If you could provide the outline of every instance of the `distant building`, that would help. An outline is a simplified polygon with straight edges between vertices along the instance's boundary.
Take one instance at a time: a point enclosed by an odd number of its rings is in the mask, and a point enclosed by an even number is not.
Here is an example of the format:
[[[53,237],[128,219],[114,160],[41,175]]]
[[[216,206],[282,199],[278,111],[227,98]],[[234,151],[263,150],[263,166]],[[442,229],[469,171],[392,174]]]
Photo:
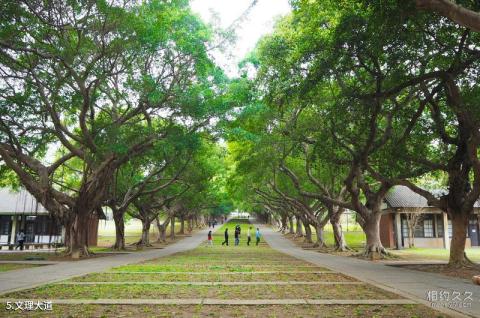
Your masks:
[[[396,248],[408,247],[408,234],[407,215],[410,213],[420,213],[422,216],[419,220],[414,232],[415,247],[426,247],[449,248],[450,240],[452,236],[452,225],[446,213],[435,207],[429,206],[425,198],[405,186],[394,186],[385,197],[385,203],[382,217],[380,223],[380,234],[382,243],[385,247]],[[480,209],[480,203],[477,201],[474,208],[474,213],[469,220],[467,241],[466,244],[467,247],[480,245],[479,221]],[[435,191],[440,195],[442,191]]]
[[[28,248],[32,246],[37,247],[46,246],[50,244],[64,244],[65,230],[63,226],[49,214],[49,213],[29,192],[24,189],[16,191],[6,188],[0,188],[0,246],[6,246],[11,248],[16,242],[16,235],[22,229],[25,234],[25,246]],[[98,218],[96,217],[91,219],[89,230],[89,245],[96,246],[98,230]]]

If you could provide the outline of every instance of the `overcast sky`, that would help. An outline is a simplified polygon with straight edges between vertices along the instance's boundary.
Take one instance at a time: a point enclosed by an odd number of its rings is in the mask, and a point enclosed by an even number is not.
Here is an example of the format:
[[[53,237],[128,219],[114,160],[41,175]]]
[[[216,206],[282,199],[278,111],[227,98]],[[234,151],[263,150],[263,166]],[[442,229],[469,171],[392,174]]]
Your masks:
[[[236,30],[237,37],[237,41],[230,49],[228,54],[215,53],[215,57],[217,61],[225,70],[229,75],[233,76],[237,74],[237,64],[246,54],[254,48],[261,36],[271,32],[276,18],[290,12],[290,7],[287,0],[259,0],[250,12],[248,16],[240,25]],[[197,13],[207,22],[212,22],[212,11],[215,12],[220,20],[221,27],[226,28],[230,26],[232,22],[242,15],[252,2],[252,0],[191,0],[191,6],[193,11]]]

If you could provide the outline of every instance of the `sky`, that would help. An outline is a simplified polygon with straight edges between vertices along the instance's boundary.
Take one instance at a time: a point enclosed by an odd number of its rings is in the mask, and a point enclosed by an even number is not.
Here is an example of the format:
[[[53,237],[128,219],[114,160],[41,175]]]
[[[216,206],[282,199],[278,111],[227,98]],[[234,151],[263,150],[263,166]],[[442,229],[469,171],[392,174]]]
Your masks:
[[[223,67],[228,75],[233,76],[238,75],[238,70],[237,65],[245,56],[249,52],[254,48],[257,42],[262,36],[271,32],[277,17],[288,14],[291,10],[287,0],[258,0],[258,2],[252,9],[244,20],[236,30],[237,39],[227,52],[223,53],[217,51],[213,55],[218,64]],[[236,19],[240,17],[251,4],[253,0],[191,0],[191,6],[192,10],[200,15],[204,21],[208,23],[214,21],[212,11],[216,14],[222,28],[228,28]]]

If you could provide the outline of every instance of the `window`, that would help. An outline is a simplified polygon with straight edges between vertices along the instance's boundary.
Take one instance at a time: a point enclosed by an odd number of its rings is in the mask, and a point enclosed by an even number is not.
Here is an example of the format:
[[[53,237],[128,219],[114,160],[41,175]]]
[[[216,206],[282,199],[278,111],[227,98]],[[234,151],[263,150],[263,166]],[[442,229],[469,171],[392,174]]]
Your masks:
[[[452,224],[451,220],[448,220],[448,230],[449,238],[453,237],[452,236]]]
[[[423,223],[424,237],[432,237],[434,236],[433,223],[433,219],[425,219]]]
[[[38,235],[48,235],[46,236],[52,235],[52,236],[61,234],[61,228],[54,219],[48,216],[38,216],[35,222],[35,234]]]
[[[404,238],[408,238],[408,224],[406,219],[402,219],[402,229],[401,227],[402,233],[402,237]]]
[[[414,230],[414,237],[420,237],[418,238],[424,237],[424,231],[423,226],[424,220],[419,220]]]
[[[436,221],[437,225],[438,237],[443,237],[444,233],[443,222],[443,216],[441,213],[440,215],[436,215]]]
[[[8,235],[10,230],[10,216],[0,216],[0,235]]]

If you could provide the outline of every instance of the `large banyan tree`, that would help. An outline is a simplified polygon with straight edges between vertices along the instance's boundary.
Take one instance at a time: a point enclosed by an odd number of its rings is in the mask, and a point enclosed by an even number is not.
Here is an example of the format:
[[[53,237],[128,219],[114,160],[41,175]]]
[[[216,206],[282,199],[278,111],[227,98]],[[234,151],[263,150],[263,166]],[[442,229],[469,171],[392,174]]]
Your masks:
[[[20,1],[8,1],[0,3],[0,163],[4,170],[14,171],[21,184],[51,213],[62,220],[66,227],[67,249],[75,257],[88,254],[87,225],[90,217],[99,211],[106,198],[115,170],[133,158],[141,155],[171,133],[174,125],[182,125],[192,131],[207,124],[213,111],[211,90],[219,90],[215,84],[220,74],[208,58],[207,45],[211,32],[189,9],[187,1]],[[63,169],[75,169],[79,178],[74,188],[65,186],[61,179]]]

